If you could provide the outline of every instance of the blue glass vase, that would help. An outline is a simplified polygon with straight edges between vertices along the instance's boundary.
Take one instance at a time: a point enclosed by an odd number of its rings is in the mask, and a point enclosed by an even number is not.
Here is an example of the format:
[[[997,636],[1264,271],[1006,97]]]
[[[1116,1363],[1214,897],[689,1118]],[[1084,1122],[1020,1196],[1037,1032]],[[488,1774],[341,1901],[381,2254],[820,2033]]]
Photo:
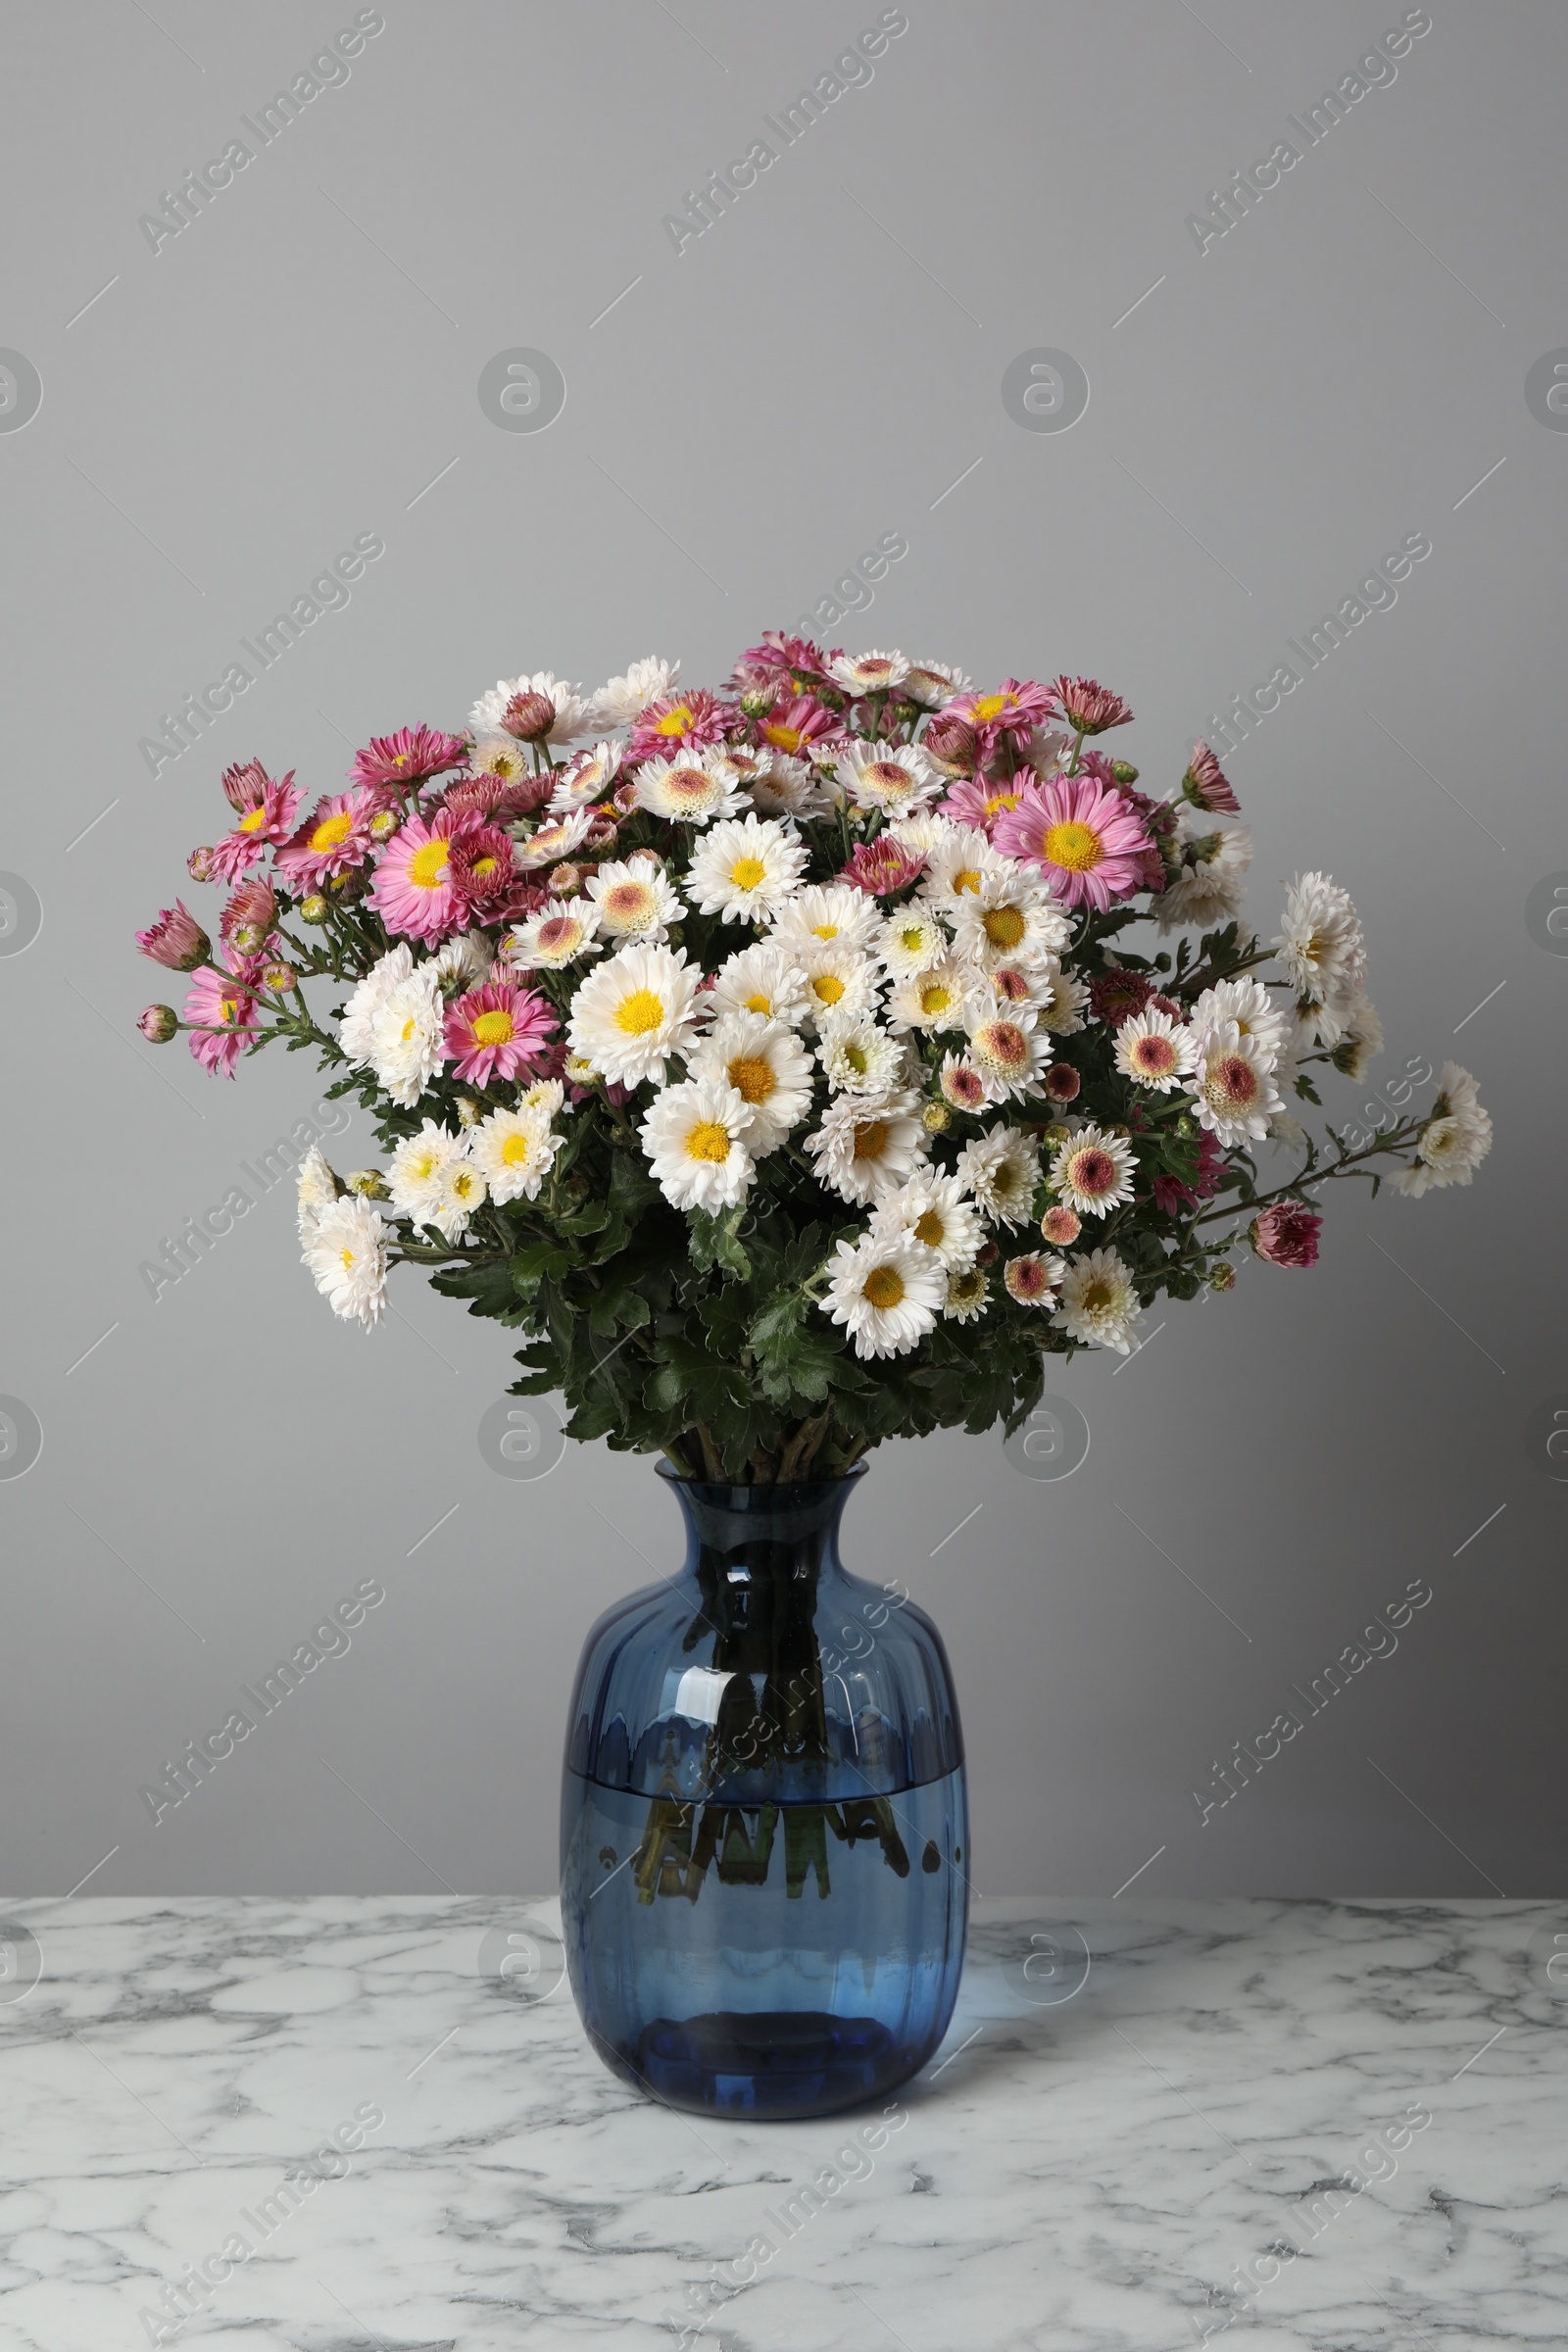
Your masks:
[[[821,2116],[880,2097],[924,2066],[944,2034],[957,1994],[967,1925],[968,1837],[961,1733],[949,1663],[937,1629],[901,1590],[876,1588],[846,1573],[838,1555],[838,1521],[865,1467],[841,1480],[755,1487],[689,1482],[659,1466],[685,1518],[687,1552],[679,1573],[612,1607],[590,1632],[578,1670],[568,1725],[562,1817],[562,1908],[570,1984],[591,2042],[610,2068],[665,2104],[695,2112],[772,2118]]]

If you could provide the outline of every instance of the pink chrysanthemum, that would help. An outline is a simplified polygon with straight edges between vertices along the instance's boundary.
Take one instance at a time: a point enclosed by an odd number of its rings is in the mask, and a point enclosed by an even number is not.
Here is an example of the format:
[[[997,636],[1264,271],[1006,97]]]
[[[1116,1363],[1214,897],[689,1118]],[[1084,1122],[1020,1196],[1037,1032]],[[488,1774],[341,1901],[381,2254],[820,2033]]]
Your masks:
[[[164,908],[149,929],[135,933],[136,944],[143,954],[171,970],[185,972],[204,962],[210,954],[211,944],[208,936],[177,898],[172,908]]]
[[[1117,1031],[1129,1019],[1144,1011],[1155,993],[1154,984],[1134,970],[1118,968],[1090,981],[1090,1003],[1093,1017]]]
[[[981,744],[975,728],[949,709],[932,715],[920,739],[921,748],[944,774],[957,778],[973,777],[980,763]]]
[[[328,878],[365,862],[374,845],[369,823],[381,805],[380,796],[361,788],[345,794],[323,797],[275,856],[274,868],[291,892],[300,896],[319,889]]]
[[[763,630],[761,643],[747,650],[735,666],[730,682],[738,691],[772,686],[800,691],[803,684],[827,682],[829,655],[808,638],[775,630]]]
[[[222,789],[239,815],[236,827],[208,852],[207,879],[232,882],[260,860],[269,847],[282,846],[292,831],[302,794],[293,788],[293,770],[278,782],[270,778],[258,760],[230,768],[222,777]]]
[[[1057,896],[1069,906],[1089,905],[1099,911],[1143,886],[1143,862],[1152,842],[1143,822],[1118,793],[1108,792],[1094,778],[1062,777],[1027,787],[1017,808],[998,817],[994,838],[999,849],[1024,862],[1036,865],[1048,876]]]
[[[451,877],[465,904],[481,919],[492,919],[488,910],[498,907],[512,890],[514,879],[513,841],[504,824],[463,825],[453,839],[449,862]]]
[[[456,1061],[454,1076],[485,1087],[493,1076],[508,1080],[536,1074],[541,1053],[560,1027],[549,1003],[536,992],[522,990],[513,983],[492,981],[451,1003],[444,1017],[445,1057]]]
[[[1059,711],[1080,733],[1092,735],[1129,722],[1133,716],[1131,709],[1120,696],[1090,678],[1061,675],[1054,682],[1053,693]]]
[[[1043,1258],[1038,1252],[1029,1252],[1006,1261],[1004,1271],[1004,1282],[1008,1293],[1019,1304],[1045,1306],[1054,1305],[1055,1285],[1064,1269],[1060,1258]]]
[[[843,719],[810,695],[797,695],[788,701],[778,700],[758,727],[760,738],[775,750],[791,757],[807,757],[812,744],[843,735]]]
[[[195,971],[182,1010],[183,1021],[191,1025],[190,1049],[195,1058],[213,1074],[232,1077],[234,1065],[256,1028],[254,995],[242,976],[205,964]]]
[[[1240,804],[1212,750],[1200,738],[1195,745],[1194,753],[1183,779],[1183,791],[1186,796],[1210,812],[1239,813]]]
[[[944,706],[939,718],[957,717],[979,733],[984,743],[991,744],[1004,734],[1024,739],[1057,713],[1057,701],[1052,690],[1034,680],[1022,681],[1009,676],[996,691],[985,693],[967,692]]]
[[[859,843],[842,871],[839,878],[869,896],[884,897],[901,890],[918,878],[926,863],[925,858],[904,848],[888,835],[884,834],[873,841]]]
[[[491,815],[497,822],[506,822],[541,808],[554,793],[560,770],[547,769],[536,775],[521,776],[510,782],[499,774],[483,773],[461,777],[448,786],[442,796],[442,806],[456,814]]]
[[[220,917],[220,935],[230,956],[245,957],[259,956],[266,950],[276,919],[277,908],[275,893],[270,880],[254,878],[239,884],[226,903]]]
[[[700,689],[664,697],[647,706],[636,721],[627,744],[626,759],[631,763],[657,754],[667,756],[682,748],[693,748],[725,740],[736,718],[732,707],[721,703],[711,693]]]
[[[980,775],[957,782],[951,787],[940,805],[940,812],[956,823],[992,832],[999,819],[1019,808],[1027,785],[1034,780],[1032,770],[1020,770],[1014,776],[990,779]]]
[[[1323,1221],[1321,1214],[1299,1202],[1287,1200],[1263,1209],[1253,1221],[1250,1231],[1251,1246],[1259,1256],[1276,1265],[1289,1268],[1308,1268],[1317,1261],[1319,1238]]]
[[[392,785],[403,786],[460,764],[467,750],[464,738],[419,724],[412,729],[406,727],[385,738],[372,738],[368,746],[358,752],[349,775],[354,784],[364,786]]]
[[[392,837],[376,863],[368,902],[392,933],[435,943],[459,926],[466,913],[465,901],[451,866],[452,845],[478,829],[473,819],[441,809],[428,821],[412,815]]]

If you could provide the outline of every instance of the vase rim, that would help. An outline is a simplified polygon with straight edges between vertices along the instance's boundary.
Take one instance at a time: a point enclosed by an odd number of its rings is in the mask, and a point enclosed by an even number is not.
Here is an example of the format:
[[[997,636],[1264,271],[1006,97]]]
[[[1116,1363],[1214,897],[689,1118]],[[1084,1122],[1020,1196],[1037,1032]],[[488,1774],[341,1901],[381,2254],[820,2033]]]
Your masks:
[[[870,1464],[863,1456],[842,1475],[773,1483],[744,1485],[686,1478],[667,1459],[655,1462],[656,1474],[671,1488],[693,1494],[709,1504],[738,1511],[788,1510],[801,1507],[808,1497],[824,1496],[837,1490],[849,1490],[867,1474]]]

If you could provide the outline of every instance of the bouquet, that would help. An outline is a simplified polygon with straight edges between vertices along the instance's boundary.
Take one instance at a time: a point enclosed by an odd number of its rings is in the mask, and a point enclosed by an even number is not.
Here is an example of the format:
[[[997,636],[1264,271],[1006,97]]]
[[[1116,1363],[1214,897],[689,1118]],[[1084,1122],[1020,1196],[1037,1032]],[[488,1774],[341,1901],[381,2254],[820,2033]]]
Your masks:
[[[571,1437],[665,1454],[684,1476],[751,1484],[839,1475],[885,1437],[1023,1422],[1042,1390],[1044,1357],[1093,1347],[1129,1352],[1153,1299],[1232,1287],[1240,1246],[1287,1269],[1314,1264],[1324,1183],[1394,1162],[1402,1193],[1469,1182],[1493,1132],[1470,1074],[1446,1064],[1432,1103],[1372,1138],[1300,1123],[1330,1072],[1359,1080],[1382,1044],[1355,907],[1327,874],[1300,874],[1266,946],[1240,915],[1250,844],[1231,783],[1201,741],[1163,799],[1101,746],[1133,717],[1120,696],[1078,675],[979,690],[955,668],[875,650],[854,657],[769,630],[718,690],[680,688],[677,664],[647,659],[589,695],[547,672],[503,680],[476,700],[464,734],[406,727],[358,753],[345,791],[315,800],[253,760],[222,776],[232,829],[189,858],[192,878],[225,887],[217,947],[179,901],[136,939],[146,955],[191,980],[182,1010],[149,1005],[139,1026],[222,1075],[268,1043],[314,1051],[372,1114],[384,1161],[341,1177],[314,1148],[298,1171],[302,1254],[336,1315],[375,1325],[393,1265],[423,1266],[436,1288],[523,1335],[514,1392],[560,1394]],[[1278,1182],[1259,1172],[1260,1147],[1286,1156]]]

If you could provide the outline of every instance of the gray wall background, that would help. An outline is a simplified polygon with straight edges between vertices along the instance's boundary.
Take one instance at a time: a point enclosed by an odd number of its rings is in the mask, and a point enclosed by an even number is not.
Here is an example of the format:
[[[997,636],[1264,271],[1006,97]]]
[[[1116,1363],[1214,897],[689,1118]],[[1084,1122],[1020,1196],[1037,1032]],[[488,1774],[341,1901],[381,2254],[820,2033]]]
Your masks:
[[[1568,435],[1526,406],[1526,372],[1568,340],[1561,241],[1568,23],[1550,0],[1432,8],[1432,28],[1246,219],[1201,254],[1186,220],[1403,17],[1339,0],[907,7],[907,30],[715,225],[677,254],[662,222],[879,15],[805,0],[780,13],[700,0],[440,8],[394,0],[351,71],[155,256],[137,221],[354,17],[319,0],[245,9],[103,4],[14,14],[5,36],[9,259],[0,340],[38,369],[42,409],[1,441],[8,770],[0,864],[38,894],[0,955],[7,1072],[0,1389],[38,1416],[41,1457],[0,1485],[6,1624],[0,1877],[14,1893],[92,1891],[553,1887],[559,1753],[568,1679],[589,1621],[676,1551],[676,1518],[646,1464],[592,1446],[531,1485],[493,1474],[475,1430],[511,1376],[509,1338],[404,1278],[374,1338],[334,1325],[298,1262],[285,1185],[155,1303],[137,1269],[318,1096],[306,1060],[271,1054],[223,1086],[131,1028],[163,980],[130,944],[220,823],[220,768],[252,753],[326,791],[368,734],[419,718],[452,725],[495,676],[540,665],[591,683],[655,650],[712,679],[764,624],[790,622],[885,533],[908,540],[864,614],[828,633],[1001,674],[1089,669],[1129,694],[1139,722],[1116,746],[1168,779],[1214,710],[1254,684],[1407,533],[1433,553],[1229,761],[1257,838],[1252,911],[1267,934],[1292,872],[1326,864],[1361,906],[1390,1052],[1373,1078],[1453,1053],[1478,1072],[1498,1142],[1476,1186],[1413,1202],[1337,1188],[1322,1266],[1308,1277],[1250,1266],[1233,1297],[1172,1309],[1139,1356],[1078,1362],[1060,1379],[1094,1435],[1070,1479],[1021,1478],[990,1437],[888,1447],[849,1525],[852,1565],[907,1580],[949,1638],[971,1738],[978,1885],[990,1891],[1182,1889],[1532,1895],[1562,1886],[1563,1509],[1542,1419],[1562,1403],[1563,945],[1526,918],[1530,891],[1568,865],[1562,788],[1561,608]],[[368,1574],[387,1601],[209,1782],[154,1828],[137,1789]],[[137,743],[362,532],[387,552],[197,746],[151,777]],[[1200,1824],[1189,1790],[1415,1577],[1433,1601],[1237,1801]],[[1070,432],[1021,430],[1000,396],[1007,363],[1040,346],[1070,352],[1093,391]],[[515,346],[550,354],[568,394],[549,431],[500,431],[475,393],[485,362]],[[370,1155],[362,1113],[338,1164]]]

